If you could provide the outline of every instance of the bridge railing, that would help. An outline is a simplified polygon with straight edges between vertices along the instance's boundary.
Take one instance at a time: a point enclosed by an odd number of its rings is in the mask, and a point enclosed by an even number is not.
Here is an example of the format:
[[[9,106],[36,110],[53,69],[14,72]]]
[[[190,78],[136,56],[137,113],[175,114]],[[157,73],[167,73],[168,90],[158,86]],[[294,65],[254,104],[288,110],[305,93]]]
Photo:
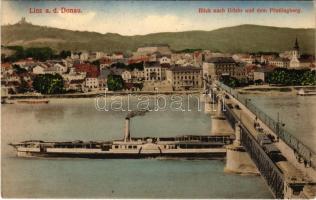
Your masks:
[[[254,162],[267,184],[270,188],[276,198],[283,199],[284,195],[284,179],[283,175],[281,171],[275,164],[258,143],[246,127],[240,124],[241,132],[241,143],[245,148]],[[225,115],[228,121],[234,127],[237,121],[242,120],[225,104],[226,110]]]
[[[278,122],[273,119],[268,115],[256,106],[246,98],[238,93],[237,91],[230,87],[220,82],[218,82],[219,86],[224,90],[230,94],[245,106],[272,130],[276,133],[279,138],[280,138],[289,146],[294,150],[295,155],[298,155],[298,159],[301,160],[301,158],[303,158],[302,162],[308,162],[315,170],[316,168],[316,153],[309,148],[287,130],[286,130],[281,126],[280,122]]]

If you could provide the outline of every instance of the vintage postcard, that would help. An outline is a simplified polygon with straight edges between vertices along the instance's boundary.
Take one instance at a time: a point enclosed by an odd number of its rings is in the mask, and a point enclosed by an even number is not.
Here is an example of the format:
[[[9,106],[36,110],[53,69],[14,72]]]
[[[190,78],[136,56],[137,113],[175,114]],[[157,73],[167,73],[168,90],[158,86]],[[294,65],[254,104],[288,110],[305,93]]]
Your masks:
[[[1,0],[1,198],[38,198],[175,199],[316,199],[316,73],[315,50],[315,1],[215,1],[145,1]]]

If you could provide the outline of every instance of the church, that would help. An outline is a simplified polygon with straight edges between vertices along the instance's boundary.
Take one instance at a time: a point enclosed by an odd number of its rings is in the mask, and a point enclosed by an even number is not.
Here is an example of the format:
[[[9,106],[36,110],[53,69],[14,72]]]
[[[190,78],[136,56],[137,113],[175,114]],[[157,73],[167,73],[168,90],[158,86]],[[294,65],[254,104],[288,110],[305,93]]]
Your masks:
[[[294,47],[292,51],[289,52],[291,52],[291,56],[289,66],[289,68],[295,68],[300,67],[300,60],[299,62],[300,55],[298,42],[297,38],[296,38]]]

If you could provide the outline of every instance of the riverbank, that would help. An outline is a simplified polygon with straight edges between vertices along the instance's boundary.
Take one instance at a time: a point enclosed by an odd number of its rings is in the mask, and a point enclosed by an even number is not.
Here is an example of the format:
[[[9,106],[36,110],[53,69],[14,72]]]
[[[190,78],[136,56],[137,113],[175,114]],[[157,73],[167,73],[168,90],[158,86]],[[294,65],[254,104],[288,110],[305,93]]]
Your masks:
[[[260,95],[277,96],[281,96],[285,95],[296,96],[299,90],[304,89],[302,90],[309,91],[316,91],[316,86],[282,86],[264,85],[254,85],[245,87],[242,88],[238,88],[237,90],[239,94],[253,94]]]
[[[84,93],[80,93],[60,94],[47,95],[29,94],[19,94],[11,95],[4,97],[1,98],[5,99],[12,99],[10,100],[19,99],[41,99],[62,98],[92,98],[96,97],[105,96],[105,94],[108,96],[117,96],[138,95],[155,95],[159,94],[166,95],[179,95],[198,94],[202,92],[198,90],[191,90],[189,91],[165,91],[161,92],[141,91],[134,91],[130,92],[130,91],[127,92],[123,91],[117,92],[107,91],[106,93],[103,91]]]

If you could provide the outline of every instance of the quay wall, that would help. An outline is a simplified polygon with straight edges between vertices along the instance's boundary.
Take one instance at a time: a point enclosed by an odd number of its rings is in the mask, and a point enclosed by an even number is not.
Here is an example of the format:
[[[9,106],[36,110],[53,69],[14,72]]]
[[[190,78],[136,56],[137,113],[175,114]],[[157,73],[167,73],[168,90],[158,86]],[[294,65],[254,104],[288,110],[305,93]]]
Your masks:
[[[44,95],[25,95],[21,94],[15,95],[10,95],[6,98],[13,99],[38,99],[57,98],[89,98],[105,96],[105,94],[108,96],[118,96],[137,95],[155,95],[159,94],[166,95],[174,95],[178,94],[179,95],[198,94],[201,92],[197,91],[180,91],[160,92],[141,92],[137,91],[139,92],[113,92],[87,93],[80,93],[64,94]]]

